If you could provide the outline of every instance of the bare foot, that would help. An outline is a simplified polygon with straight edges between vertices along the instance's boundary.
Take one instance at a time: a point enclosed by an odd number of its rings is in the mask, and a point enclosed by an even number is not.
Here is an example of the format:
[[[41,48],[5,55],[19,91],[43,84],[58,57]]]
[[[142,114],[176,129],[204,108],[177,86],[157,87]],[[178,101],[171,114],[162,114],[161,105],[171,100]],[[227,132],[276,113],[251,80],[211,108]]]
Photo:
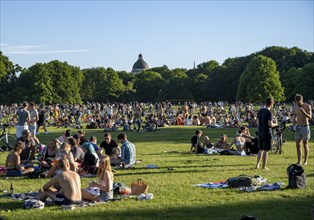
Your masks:
[[[305,167],[307,165],[307,161],[305,161],[304,163]]]
[[[262,169],[268,171],[269,171],[271,170],[267,167],[263,167]]]
[[[301,162],[297,162],[296,165],[302,165]]]

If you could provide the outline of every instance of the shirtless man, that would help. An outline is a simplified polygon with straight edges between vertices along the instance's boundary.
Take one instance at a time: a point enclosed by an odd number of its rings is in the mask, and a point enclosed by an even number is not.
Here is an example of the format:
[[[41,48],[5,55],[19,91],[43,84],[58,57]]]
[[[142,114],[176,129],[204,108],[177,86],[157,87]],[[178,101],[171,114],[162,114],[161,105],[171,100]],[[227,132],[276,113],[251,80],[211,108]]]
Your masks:
[[[20,155],[24,148],[25,147],[23,142],[21,141],[16,141],[14,148],[14,150],[9,153],[6,159],[7,175],[8,176],[21,176],[30,172],[32,172],[35,170],[31,167],[28,167],[23,164],[20,159]]]
[[[309,147],[308,143],[310,138],[310,130],[309,121],[312,117],[312,113],[311,106],[308,104],[303,102],[303,96],[299,94],[296,94],[295,99],[296,104],[294,106],[292,112],[293,115],[292,120],[293,124],[296,125],[295,138],[296,142],[297,154],[298,159],[297,164],[301,164],[302,153],[301,150],[301,141],[303,141],[304,153],[304,165],[307,165],[308,161]]]
[[[82,198],[81,193],[81,183],[79,175],[75,172],[71,171],[69,161],[64,158],[59,160],[58,164],[59,168],[62,172],[54,177],[39,190],[39,194],[38,199],[45,201],[47,197],[51,198],[55,204],[60,205],[68,205],[80,202]],[[62,188],[58,191],[53,188],[49,188],[53,186],[58,186],[58,188]]]

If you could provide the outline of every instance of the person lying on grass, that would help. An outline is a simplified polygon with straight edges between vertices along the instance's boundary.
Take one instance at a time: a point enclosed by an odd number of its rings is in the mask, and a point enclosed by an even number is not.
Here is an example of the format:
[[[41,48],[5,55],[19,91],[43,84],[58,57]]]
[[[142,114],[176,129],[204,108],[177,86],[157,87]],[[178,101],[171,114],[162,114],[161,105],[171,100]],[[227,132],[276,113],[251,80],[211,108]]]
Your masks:
[[[106,155],[100,158],[100,161],[99,166],[97,171],[98,183],[96,183],[92,181],[89,183],[89,187],[86,189],[82,189],[82,198],[86,200],[99,202],[102,201],[108,201],[108,200],[113,198],[113,174],[111,168],[110,161],[110,157]]]
[[[27,164],[23,164],[20,159],[20,155],[24,148],[24,142],[20,141],[17,141],[14,146],[14,150],[9,153],[6,159],[7,175],[8,176],[21,176],[34,171],[33,167],[28,167]]]
[[[70,170],[70,164],[68,159],[63,158],[58,161],[58,168],[61,172],[55,176],[40,189],[39,192],[40,193],[37,198],[42,201],[45,201],[49,197],[57,205],[68,205],[75,204],[81,202],[82,197],[81,192],[81,184],[80,177],[77,173]],[[57,188],[61,190],[57,190]]]

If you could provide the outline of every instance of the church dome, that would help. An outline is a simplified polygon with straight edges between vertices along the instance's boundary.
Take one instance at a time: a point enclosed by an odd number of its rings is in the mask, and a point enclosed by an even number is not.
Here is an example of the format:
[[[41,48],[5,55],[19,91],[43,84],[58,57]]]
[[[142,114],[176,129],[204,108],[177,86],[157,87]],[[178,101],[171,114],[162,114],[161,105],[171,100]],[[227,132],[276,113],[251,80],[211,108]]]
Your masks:
[[[147,63],[144,60],[141,53],[140,55],[139,53],[138,59],[134,64],[132,70],[132,72],[140,72],[149,68]]]

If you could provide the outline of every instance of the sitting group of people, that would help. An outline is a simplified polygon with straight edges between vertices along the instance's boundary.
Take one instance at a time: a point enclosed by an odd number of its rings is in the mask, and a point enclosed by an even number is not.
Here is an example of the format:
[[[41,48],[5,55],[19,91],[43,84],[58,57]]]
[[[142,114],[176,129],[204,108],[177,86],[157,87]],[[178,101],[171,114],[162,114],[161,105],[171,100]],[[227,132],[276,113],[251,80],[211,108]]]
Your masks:
[[[6,159],[7,176],[21,176],[40,171],[44,171],[46,177],[53,177],[50,181],[41,188],[39,199],[44,200],[49,197],[58,204],[65,205],[83,199],[95,201],[104,201],[112,198],[113,176],[111,169],[111,165],[123,168],[132,167],[136,162],[136,149],[134,144],[127,140],[127,135],[124,133],[120,133],[117,138],[121,144],[121,148],[116,141],[112,139],[111,135],[108,131],[104,135],[104,140],[98,148],[96,137],[91,137],[89,142],[87,139],[84,131],[78,131],[78,134],[72,136],[69,129],[60,138],[53,138],[48,145],[42,148],[37,156],[38,166],[34,166],[36,146],[33,142],[29,130],[23,130],[23,137],[17,140],[12,151],[8,155]],[[99,178],[98,183],[91,182],[88,189],[77,192],[80,187],[80,176],[96,176]],[[90,189],[91,188],[95,191],[96,187],[99,193],[94,195]]]
[[[191,144],[190,153],[208,153],[208,148],[213,152],[224,154],[233,155],[239,155],[244,156],[248,154],[258,154],[258,139],[250,134],[249,127],[243,126],[238,130],[234,139],[229,143],[228,138],[226,134],[222,134],[215,144],[211,143],[208,136],[204,136],[203,141],[199,140],[203,134],[201,130],[196,130],[194,135],[191,139]],[[235,150],[233,147],[234,144]]]

